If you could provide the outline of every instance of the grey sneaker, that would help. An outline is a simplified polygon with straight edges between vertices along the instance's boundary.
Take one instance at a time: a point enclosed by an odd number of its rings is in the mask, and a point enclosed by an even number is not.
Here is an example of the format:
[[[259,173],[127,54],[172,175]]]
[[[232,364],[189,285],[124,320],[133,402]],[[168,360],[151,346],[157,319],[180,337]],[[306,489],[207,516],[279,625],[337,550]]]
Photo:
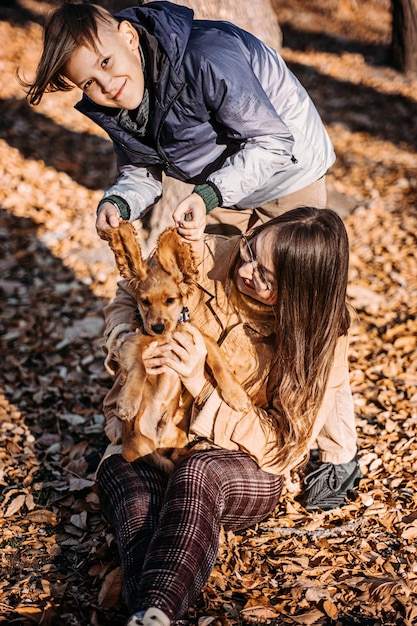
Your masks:
[[[151,607],[144,611],[139,611],[130,617],[126,625],[127,626],[170,626],[170,621],[168,617],[164,612],[159,609],[155,607]]]
[[[319,463],[317,469],[313,471],[305,477],[304,482],[305,487],[304,502],[304,507],[309,511],[320,509],[325,511],[333,509],[343,505],[348,495],[348,491],[357,486],[362,475],[356,454],[351,461],[345,464]]]

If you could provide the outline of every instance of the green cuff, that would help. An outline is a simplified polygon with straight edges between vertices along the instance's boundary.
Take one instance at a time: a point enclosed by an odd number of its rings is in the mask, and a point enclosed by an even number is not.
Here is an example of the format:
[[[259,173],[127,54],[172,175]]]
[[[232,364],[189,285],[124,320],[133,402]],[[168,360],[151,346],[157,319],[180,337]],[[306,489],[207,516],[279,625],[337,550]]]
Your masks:
[[[222,198],[220,193],[217,188],[213,183],[208,182],[204,184],[195,186],[192,192],[199,195],[203,200],[206,206],[206,214],[210,213],[214,208],[221,206],[222,202]]]
[[[122,198],[116,195],[111,195],[104,197],[99,203],[98,208],[99,210],[100,206],[106,202],[110,202],[118,208],[120,216],[123,220],[129,220],[130,216],[130,208],[127,202]]]

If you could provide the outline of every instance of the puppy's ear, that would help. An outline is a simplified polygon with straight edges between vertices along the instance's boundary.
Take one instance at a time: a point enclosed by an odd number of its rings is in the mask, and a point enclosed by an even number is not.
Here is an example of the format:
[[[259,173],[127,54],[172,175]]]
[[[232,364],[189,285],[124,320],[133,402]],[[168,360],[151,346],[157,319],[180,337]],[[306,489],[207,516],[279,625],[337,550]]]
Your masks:
[[[156,255],[158,262],[166,272],[172,275],[177,272],[179,282],[183,282],[188,285],[192,283],[197,278],[198,272],[196,258],[192,249],[191,245],[183,240],[178,233],[175,228],[167,228],[160,236],[158,240]]]
[[[128,280],[136,279],[143,280],[146,275],[146,267],[143,261],[141,250],[137,239],[136,232],[133,226],[130,222],[124,221],[117,228],[113,228],[107,233],[106,237],[115,256],[116,265],[121,276]]]

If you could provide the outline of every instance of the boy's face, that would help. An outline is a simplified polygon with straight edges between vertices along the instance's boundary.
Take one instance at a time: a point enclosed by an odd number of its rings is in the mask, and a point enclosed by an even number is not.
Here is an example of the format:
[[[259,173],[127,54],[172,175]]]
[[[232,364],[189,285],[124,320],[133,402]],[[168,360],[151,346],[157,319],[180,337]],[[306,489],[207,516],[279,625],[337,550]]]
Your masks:
[[[89,47],[80,47],[71,56],[65,66],[64,71],[66,77],[77,86],[95,103],[102,106],[132,110],[137,108],[142,100],[144,92],[144,78],[139,48],[139,40],[137,32],[129,22],[123,21],[119,25],[115,24],[114,31],[98,26],[99,39],[96,41],[97,51]]]

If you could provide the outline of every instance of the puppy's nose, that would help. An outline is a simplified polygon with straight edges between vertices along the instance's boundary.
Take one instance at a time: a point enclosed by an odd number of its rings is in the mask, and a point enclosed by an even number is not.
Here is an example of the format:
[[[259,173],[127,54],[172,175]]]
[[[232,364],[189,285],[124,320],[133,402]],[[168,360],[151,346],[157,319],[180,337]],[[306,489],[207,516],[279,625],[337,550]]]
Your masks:
[[[159,335],[164,333],[165,329],[165,325],[163,323],[159,323],[151,326],[152,330],[154,333]]]

